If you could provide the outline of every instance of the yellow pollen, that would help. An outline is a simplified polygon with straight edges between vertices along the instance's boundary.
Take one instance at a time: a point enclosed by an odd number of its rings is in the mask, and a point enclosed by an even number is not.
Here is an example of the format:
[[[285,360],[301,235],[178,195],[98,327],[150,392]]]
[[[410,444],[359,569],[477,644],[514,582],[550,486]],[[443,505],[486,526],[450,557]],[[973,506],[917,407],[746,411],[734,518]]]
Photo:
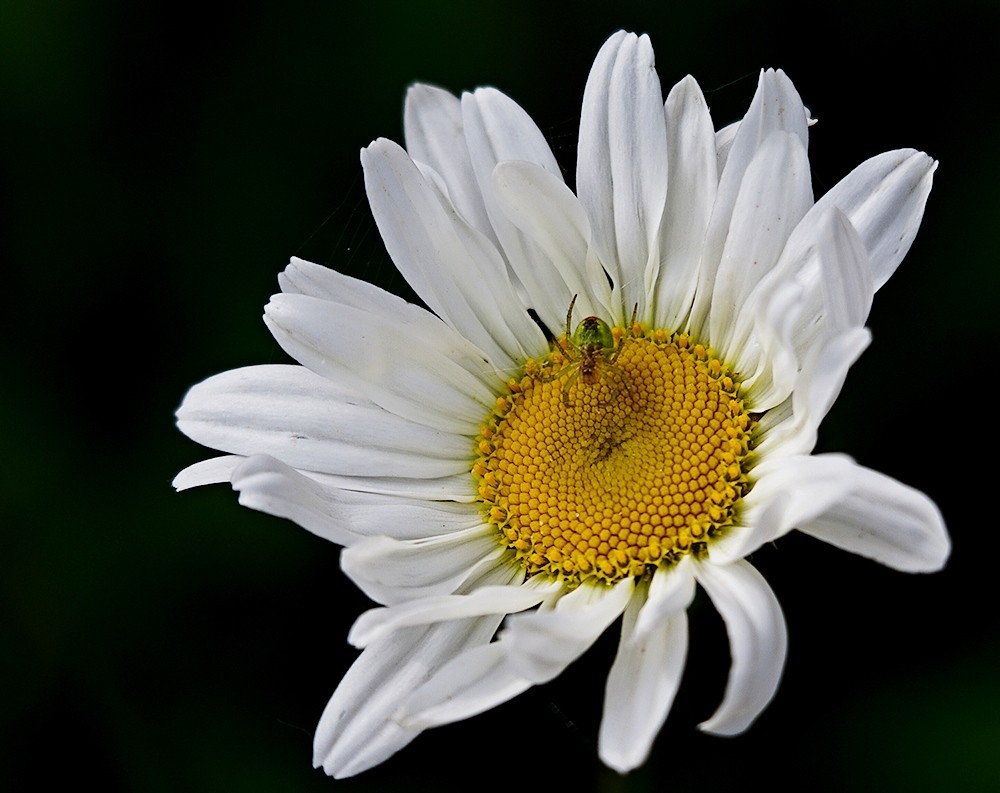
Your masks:
[[[591,356],[594,374],[581,377],[564,337],[557,342],[548,358],[528,362],[520,379],[511,382],[483,426],[472,471],[486,520],[496,527],[499,542],[514,553],[529,575],[548,574],[574,586],[586,581],[610,583],[679,561],[684,554],[698,554],[735,520],[740,500],[750,488],[748,477],[754,423],[739,394],[740,382],[710,349],[688,337],[661,330],[644,331],[639,325],[614,329],[615,350]]]

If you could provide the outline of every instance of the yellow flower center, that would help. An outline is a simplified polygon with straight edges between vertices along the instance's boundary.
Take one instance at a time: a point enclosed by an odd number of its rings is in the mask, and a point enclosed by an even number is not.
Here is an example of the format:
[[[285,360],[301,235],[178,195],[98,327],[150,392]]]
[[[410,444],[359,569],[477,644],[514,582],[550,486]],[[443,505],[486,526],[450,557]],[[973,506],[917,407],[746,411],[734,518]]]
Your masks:
[[[564,337],[541,366],[530,360],[519,380],[513,380],[484,425],[473,470],[486,517],[497,529],[501,543],[512,550],[529,575],[548,574],[575,585],[588,580],[610,583],[646,572],[647,568],[674,563],[684,554],[703,552],[706,542],[733,523],[740,500],[749,488],[747,474],[754,422],[738,395],[739,386],[725,365],[688,337],[661,331],[643,331],[637,324],[627,333],[616,327],[614,349],[582,348]]]

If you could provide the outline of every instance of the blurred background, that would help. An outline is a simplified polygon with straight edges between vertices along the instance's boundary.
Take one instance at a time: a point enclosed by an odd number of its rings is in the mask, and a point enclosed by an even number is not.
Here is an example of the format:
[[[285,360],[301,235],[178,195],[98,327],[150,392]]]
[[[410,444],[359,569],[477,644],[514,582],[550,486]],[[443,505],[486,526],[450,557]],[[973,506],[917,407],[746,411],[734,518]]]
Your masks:
[[[993,0],[845,2],[809,5],[769,2],[420,2],[314,3],[0,0],[0,253],[6,287],[0,339],[5,362],[0,610],[0,790],[20,791],[87,782],[104,791],[465,791],[493,783],[584,791],[720,791],[742,786],[819,791],[1000,790],[1000,625],[996,616],[997,519],[989,498],[992,387],[980,356],[996,357],[1000,110],[997,59],[1000,6]],[[357,653],[346,644],[347,628],[368,604],[339,571],[339,550],[290,523],[240,508],[225,485],[176,494],[169,485],[176,471],[210,455],[175,431],[172,414],[190,385],[222,369],[287,360],[259,318],[289,255],[303,256],[409,296],[381,245],[365,200],[357,151],[379,135],[401,140],[403,92],[417,79],[460,91],[492,84],[516,99],[536,119],[571,178],[583,87],[597,48],[619,27],[651,34],[664,90],[690,72],[705,90],[717,127],[739,118],[749,104],[760,67],[783,67],[818,120],[809,147],[817,197],[869,156],[903,145],[924,149],[941,162],[919,236],[902,267],[878,296],[870,321],[875,342],[858,363],[824,428],[820,450],[841,450],[932,495],[944,511],[955,545],[947,570],[934,576],[907,576],[796,535],[754,556],[785,608],[791,640],[784,681],[772,705],[748,733],[735,739],[708,738],[695,729],[722,699],[729,659],[722,621],[702,598],[693,609],[690,660],[676,705],[645,767],[624,778],[600,766],[595,747],[604,682],[616,641],[610,635],[556,681],[468,722],[428,732],[383,766],[339,783],[311,768],[311,733],[331,692]]]

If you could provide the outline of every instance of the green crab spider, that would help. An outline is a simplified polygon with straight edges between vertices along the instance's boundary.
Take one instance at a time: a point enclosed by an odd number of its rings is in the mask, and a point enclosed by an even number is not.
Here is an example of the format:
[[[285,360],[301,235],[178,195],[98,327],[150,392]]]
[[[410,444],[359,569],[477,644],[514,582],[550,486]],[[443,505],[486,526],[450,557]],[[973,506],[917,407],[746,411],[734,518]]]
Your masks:
[[[564,342],[560,342],[560,347],[568,362],[556,371],[544,376],[543,380],[548,383],[569,374],[568,378],[562,387],[562,398],[565,405],[569,407],[569,391],[579,378],[588,387],[604,380],[612,387],[612,398],[623,387],[629,391],[628,375],[615,364],[624,346],[624,337],[617,342],[609,325],[596,316],[585,317],[578,325],[575,332],[571,333],[573,309],[578,295],[574,295],[567,310]],[[634,325],[638,306],[635,306],[630,325]]]

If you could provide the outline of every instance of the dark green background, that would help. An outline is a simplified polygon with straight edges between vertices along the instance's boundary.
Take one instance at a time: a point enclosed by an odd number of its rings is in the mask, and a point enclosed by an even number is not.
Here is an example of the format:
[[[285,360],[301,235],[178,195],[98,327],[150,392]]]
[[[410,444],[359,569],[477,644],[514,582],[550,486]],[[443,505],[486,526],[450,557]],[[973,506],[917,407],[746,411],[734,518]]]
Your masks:
[[[716,791],[744,786],[815,791],[1000,790],[1000,635],[996,613],[996,359],[1000,7],[996,2],[678,3],[389,2],[296,4],[0,1],[0,244],[6,293],[2,316],[3,532],[0,548],[0,789],[15,791],[94,783],[101,791],[321,791],[476,790],[492,785],[577,791]],[[795,535],[755,555],[787,612],[791,648],[780,694],[750,732],[736,739],[709,738],[694,730],[722,698],[728,659],[722,622],[703,599],[692,610],[692,648],[681,694],[645,768],[624,779],[602,768],[594,748],[604,678],[615,644],[609,636],[558,680],[474,720],[426,733],[386,764],[351,781],[333,782],[310,766],[311,732],[330,693],[355,655],[344,638],[365,600],[339,572],[338,549],[286,522],[242,509],[224,485],[176,495],[169,486],[175,471],[209,455],[174,430],[172,413],[189,385],[227,367],[286,360],[259,318],[287,257],[300,254],[408,295],[383,251],[364,199],[358,150],[378,135],[400,140],[403,91],[415,79],[457,91],[489,83],[503,89],[533,115],[571,175],[583,85],[598,46],[619,27],[651,33],[664,88],[691,72],[705,89],[717,126],[739,118],[751,99],[760,66],[785,68],[819,121],[811,136],[813,183],[818,196],[864,158],[897,146],[922,147],[941,162],[922,228],[904,265],[875,300],[873,345],[856,366],[822,436],[822,450],[842,450],[933,495],[944,511],[956,546],[948,569],[936,576],[906,576]]]

